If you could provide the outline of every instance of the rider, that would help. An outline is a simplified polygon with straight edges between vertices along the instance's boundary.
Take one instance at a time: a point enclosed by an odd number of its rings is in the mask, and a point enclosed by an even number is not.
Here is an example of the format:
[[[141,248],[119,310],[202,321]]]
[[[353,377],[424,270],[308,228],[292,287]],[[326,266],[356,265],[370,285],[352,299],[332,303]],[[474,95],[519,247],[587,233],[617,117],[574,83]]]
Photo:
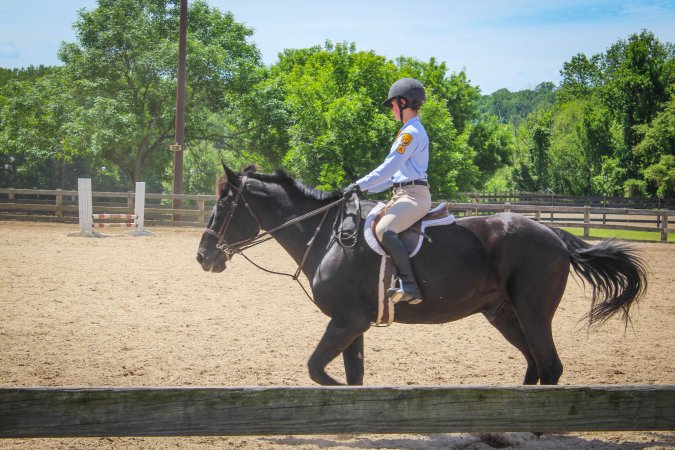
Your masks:
[[[430,210],[431,198],[427,180],[427,171],[429,156],[429,139],[418,115],[419,110],[426,99],[425,89],[417,79],[403,78],[394,82],[383,105],[391,108],[395,119],[403,124],[383,163],[367,175],[348,186],[344,191],[345,198],[358,191],[380,192],[392,186],[393,195],[386,207],[386,212],[376,226],[376,235],[398,270],[401,287],[389,289],[388,293],[394,303],[401,301],[416,304],[422,302],[421,292],[414,275],[407,250],[399,238],[398,234],[411,226],[425,215]]]

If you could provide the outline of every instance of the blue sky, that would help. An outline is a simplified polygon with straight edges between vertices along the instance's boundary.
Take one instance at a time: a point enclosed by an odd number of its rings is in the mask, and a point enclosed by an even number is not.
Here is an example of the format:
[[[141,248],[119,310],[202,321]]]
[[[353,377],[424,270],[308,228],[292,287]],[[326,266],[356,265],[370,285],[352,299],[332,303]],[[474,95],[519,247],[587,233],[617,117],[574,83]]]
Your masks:
[[[254,29],[252,40],[261,51],[266,64],[275,63],[279,52],[286,48],[303,48],[321,44],[326,40],[354,42],[358,50],[371,50],[390,59],[402,55],[427,61],[431,56],[446,63],[450,72],[466,71],[471,84],[479,86],[484,94],[505,87],[512,91],[531,88],[544,81],[559,82],[562,65],[578,52],[590,55],[603,52],[613,43],[643,29],[653,32],[661,42],[675,42],[675,0],[506,0],[445,1],[437,0],[345,0],[325,2],[313,0],[207,0],[209,4],[222,10],[230,10],[239,21]],[[0,66],[6,68],[59,64],[57,52],[61,41],[75,41],[72,25],[80,8],[91,9],[97,5],[97,0],[0,0]]]

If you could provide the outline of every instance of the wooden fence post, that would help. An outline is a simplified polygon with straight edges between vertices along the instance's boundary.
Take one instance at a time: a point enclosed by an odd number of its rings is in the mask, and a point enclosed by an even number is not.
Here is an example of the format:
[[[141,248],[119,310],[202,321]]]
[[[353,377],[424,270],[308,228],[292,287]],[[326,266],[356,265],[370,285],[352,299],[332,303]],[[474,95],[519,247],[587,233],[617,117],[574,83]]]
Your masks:
[[[504,205],[504,212],[509,213],[511,210],[511,203],[509,202],[505,202]]]
[[[55,214],[57,218],[62,218],[63,216],[63,198],[62,189],[58,188],[56,189],[55,202]]]
[[[668,238],[668,231],[669,217],[667,214],[663,214],[661,224],[661,241],[663,242],[667,242]]]
[[[204,223],[205,221],[205,198],[201,197],[197,200],[198,210],[198,222],[200,223]]]
[[[590,237],[590,207],[591,206],[588,205],[584,206],[584,231],[583,235],[585,239]]]

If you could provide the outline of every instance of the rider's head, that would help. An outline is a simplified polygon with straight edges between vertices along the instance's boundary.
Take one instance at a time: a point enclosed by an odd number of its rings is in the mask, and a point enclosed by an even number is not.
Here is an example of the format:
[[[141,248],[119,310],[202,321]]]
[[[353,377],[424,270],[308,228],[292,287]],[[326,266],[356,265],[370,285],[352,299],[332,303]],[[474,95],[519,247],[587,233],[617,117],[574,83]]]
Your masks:
[[[403,110],[410,109],[414,111],[418,111],[426,100],[426,95],[424,87],[418,80],[411,78],[401,78],[392,84],[389,90],[388,97],[383,103],[384,106],[389,107],[395,102],[399,110],[399,120],[403,122]]]

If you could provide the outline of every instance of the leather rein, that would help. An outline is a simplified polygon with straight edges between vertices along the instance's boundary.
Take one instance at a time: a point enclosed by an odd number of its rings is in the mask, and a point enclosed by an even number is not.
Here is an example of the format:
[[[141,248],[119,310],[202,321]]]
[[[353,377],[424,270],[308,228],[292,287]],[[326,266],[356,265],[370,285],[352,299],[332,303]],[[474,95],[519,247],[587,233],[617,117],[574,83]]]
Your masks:
[[[204,232],[218,239],[216,248],[223,253],[229,261],[234,254],[240,254],[254,266],[268,273],[279,275],[288,276],[297,281],[310,300],[314,300],[299,280],[299,276],[315,240],[324,223],[329,210],[346,202],[343,198],[305,214],[289,220],[269,230],[262,231],[262,226],[260,220],[251,208],[243,193],[248,176],[242,176],[240,186],[231,185],[236,191],[234,199],[226,217],[218,232],[207,227]],[[257,264],[245,255],[242,251],[267,241],[273,239],[272,233],[315,216],[324,213],[322,218],[314,233],[306,245],[306,249],[302,259],[294,275],[286,273],[269,270]],[[250,215],[255,219],[258,230],[253,237],[245,239],[229,244],[224,242],[226,234],[240,201],[242,201]]]

